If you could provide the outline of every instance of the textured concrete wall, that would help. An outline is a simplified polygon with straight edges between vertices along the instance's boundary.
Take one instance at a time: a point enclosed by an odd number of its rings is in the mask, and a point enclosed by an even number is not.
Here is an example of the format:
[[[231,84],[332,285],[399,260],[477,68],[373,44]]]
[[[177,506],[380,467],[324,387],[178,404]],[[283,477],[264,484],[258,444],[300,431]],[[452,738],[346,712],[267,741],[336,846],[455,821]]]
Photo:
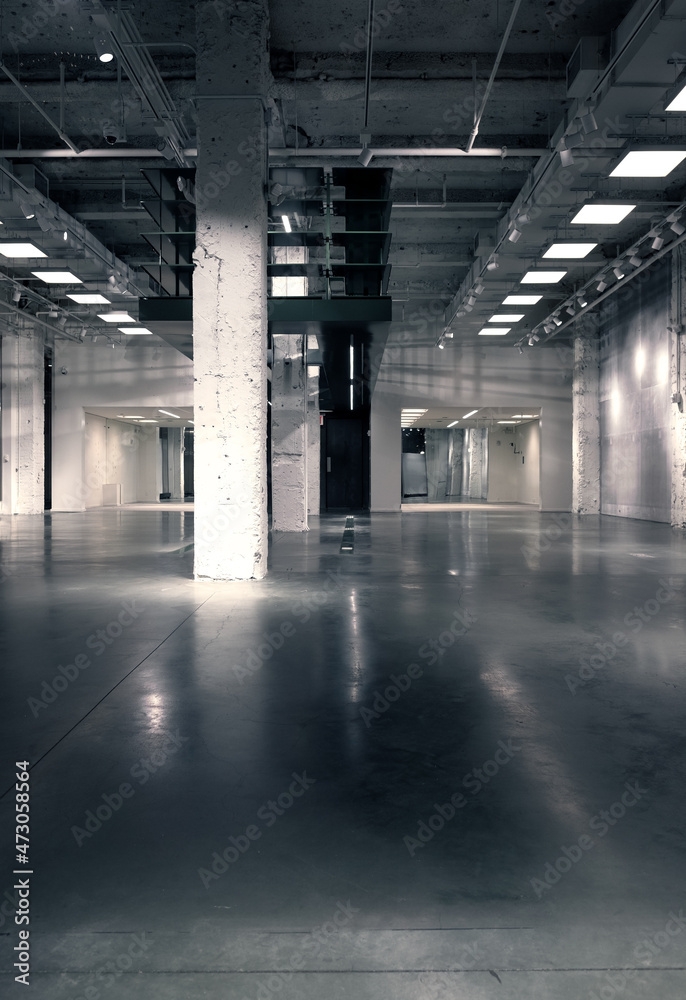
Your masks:
[[[484,428],[472,428],[468,433],[469,440],[467,445],[469,453],[469,474],[468,493],[470,498],[476,500],[486,499],[488,488],[488,482],[485,467],[488,451],[488,431]]]
[[[308,389],[307,420],[307,504],[309,517],[320,515],[320,471],[321,449],[321,435],[319,401],[318,393],[319,389],[319,381],[318,368],[313,367],[313,371],[317,371],[317,375],[308,375],[307,381]]]
[[[266,0],[248,0],[232,6],[231,14],[211,0],[196,0],[198,155],[196,181],[197,219],[194,286],[195,461],[195,577],[222,580],[260,579],[266,574],[268,532],[266,446],[267,415],[266,364],[266,310],[267,210],[265,192],[266,131],[262,101],[244,95],[266,95],[268,88],[268,6]]]
[[[573,496],[572,511],[578,514],[597,514],[600,510],[600,422],[599,403],[600,363],[599,340],[597,334],[591,333],[587,335],[579,335],[574,338],[573,409],[572,455],[573,459]]]
[[[302,336],[276,335],[273,340],[271,428],[272,474],[272,528],[276,531],[307,531],[307,518],[307,451],[306,384]]]
[[[22,332],[16,340],[15,401],[17,420],[17,444],[15,456],[16,488],[13,514],[38,514],[44,511],[44,340],[43,335],[35,332]]]
[[[670,331],[670,393],[681,397],[680,402],[671,402],[671,439],[672,443],[671,466],[671,523],[673,527],[686,528],[686,254],[681,246],[672,256],[672,301]]]
[[[670,349],[668,327],[670,323],[671,263],[664,259],[604,303],[600,319],[601,513],[665,522],[671,521],[672,416],[670,410]]]

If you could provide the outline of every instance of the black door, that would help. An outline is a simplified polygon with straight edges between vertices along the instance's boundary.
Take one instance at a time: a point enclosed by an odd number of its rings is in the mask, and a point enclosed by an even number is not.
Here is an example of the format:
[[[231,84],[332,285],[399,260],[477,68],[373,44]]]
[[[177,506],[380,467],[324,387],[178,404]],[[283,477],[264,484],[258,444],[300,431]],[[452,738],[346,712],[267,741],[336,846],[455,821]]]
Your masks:
[[[343,509],[358,510],[364,508],[363,435],[363,421],[359,419],[342,419],[327,415],[324,426],[325,430],[323,437],[323,457],[326,509]]]

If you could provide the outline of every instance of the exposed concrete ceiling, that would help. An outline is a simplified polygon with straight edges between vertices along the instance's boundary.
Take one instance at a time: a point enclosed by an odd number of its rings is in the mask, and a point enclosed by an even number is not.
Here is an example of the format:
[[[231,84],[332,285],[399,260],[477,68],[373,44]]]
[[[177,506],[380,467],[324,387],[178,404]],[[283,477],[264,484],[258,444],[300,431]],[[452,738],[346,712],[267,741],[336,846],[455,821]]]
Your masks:
[[[481,99],[513,6],[508,0],[408,3],[401,0],[378,0],[369,117],[373,165],[394,167],[390,293],[395,301],[391,342],[435,343],[447,324],[454,331],[445,351],[472,339],[553,239],[571,239],[573,209],[594,197],[635,202],[638,208],[618,227],[582,227],[580,237],[599,243],[590,259],[565,264],[566,275],[559,287],[536,289],[543,297],[497,346],[510,346],[605,264],[610,263],[683,199],[686,171],[683,164],[664,179],[609,180],[612,159],[634,137],[673,143],[683,139],[684,116],[664,112],[664,97],[683,67],[674,45],[686,22],[686,0],[665,3],[592,0],[521,5],[481,121],[473,151],[491,149],[498,155],[383,157],[383,148],[464,149],[473,123],[473,96]],[[4,64],[41,108],[80,149],[101,151],[105,158],[30,156],[27,151],[67,149],[54,130],[9,77],[0,80],[1,153],[13,166],[35,164],[47,180],[50,199],[82,224],[107,252],[135,269],[151,254],[139,234],[150,227],[139,203],[151,194],[141,168],[170,164],[157,153],[159,123],[125,72],[119,89],[116,60],[106,65],[97,60],[93,40],[101,31],[91,17],[117,11],[117,3],[88,0],[47,0],[42,6],[4,0],[1,29]],[[314,0],[271,3],[271,162],[294,163],[297,144],[301,165],[331,163],[325,151],[335,147],[360,147],[364,94],[366,0],[330,5]],[[177,0],[144,0],[122,6],[145,44],[176,109],[176,121],[192,148],[196,145],[194,4]],[[572,95],[567,92],[566,65],[581,37],[601,36],[603,69]],[[553,147],[564,132],[574,132],[591,96],[600,129],[587,135],[569,179],[556,188],[562,167]],[[229,0],[216,0],[217,25],[234,45],[242,44]],[[506,239],[516,213],[532,204],[541,210],[516,244]],[[102,135],[105,125],[119,122],[123,110],[126,139],[110,148]],[[0,212],[12,205],[14,233],[36,236],[36,226],[22,223],[8,194]],[[472,310],[457,316],[473,286],[481,281],[485,288]],[[28,282],[28,270],[0,264],[6,278]],[[102,260],[91,276],[100,289],[107,276]],[[84,318],[90,331],[102,326],[93,307]],[[496,250],[499,269],[485,272],[486,263]],[[46,293],[66,305],[63,288]],[[539,196],[546,189],[555,192],[544,206]],[[81,258],[78,246],[70,258],[74,267]],[[354,166],[354,157],[335,161]],[[541,159],[528,153],[548,150]]]

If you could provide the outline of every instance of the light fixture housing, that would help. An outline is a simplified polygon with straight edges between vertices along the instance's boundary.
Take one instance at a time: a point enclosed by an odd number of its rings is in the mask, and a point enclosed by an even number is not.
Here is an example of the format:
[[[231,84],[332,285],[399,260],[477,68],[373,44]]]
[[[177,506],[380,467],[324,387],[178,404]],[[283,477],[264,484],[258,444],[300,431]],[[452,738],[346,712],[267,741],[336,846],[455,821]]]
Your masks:
[[[560,157],[561,165],[566,168],[574,165],[574,157],[571,149],[565,148],[560,149],[559,153]]]
[[[686,157],[686,149],[657,147],[646,149],[636,149],[627,151],[609,174],[610,177],[667,177]]]
[[[678,236],[680,236],[686,233],[686,229],[679,221],[675,221],[670,225],[670,229]]]
[[[651,244],[651,250],[659,251],[664,245],[665,241],[663,237],[656,235]]]
[[[603,292],[609,287],[607,282],[602,277],[597,286],[597,291],[601,293]]]
[[[592,203],[583,206],[571,220],[570,224],[579,225],[616,225],[625,219],[637,206],[633,204],[617,204]]]
[[[96,36],[94,39],[94,44],[99,60],[104,63],[110,63],[114,58],[114,53],[112,44],[109,38],[102,36]]]
[[[517,243],[521,238],[522,234],[520,230],[519,230],[514,226],[508,235],[508,240],[513,243]]]
[[[366,145],[362,150],[358,157],[358,161],[363,167],[367,167],[371,161],[374,155],[371,149]]]
[[[613,272],[617,280],[621,280],[626,276],[621,266],[613,267]]]

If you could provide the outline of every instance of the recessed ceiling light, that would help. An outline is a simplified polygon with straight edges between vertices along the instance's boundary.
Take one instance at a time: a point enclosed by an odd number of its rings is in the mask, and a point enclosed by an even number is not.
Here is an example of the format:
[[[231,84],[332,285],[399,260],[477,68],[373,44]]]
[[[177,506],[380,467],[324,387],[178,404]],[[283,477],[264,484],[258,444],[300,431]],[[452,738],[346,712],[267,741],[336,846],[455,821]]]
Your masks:
[[[502,425],[503,424],[515,424],[518,422],[515,420],[501,420],[497,421],[497,423]]]
[[[114,323],[129,322],[133,323],[137,321],[125,311],[114,311],[106,314],[98,314],[98,317],[106,322]]]
[[[521,279],[521,283],[548,284],[556,283],[562,279],[567,273],[567,271],[557,271],[548,270],[544,271],[528,271]]]
[[[139,419],[137,420],[143,419],[142,415],[122,415],[127,419]]]
[[[525,314],[516,313],[510,314],[505,313],[501,314],[494,314],[487,322],[517,322],[523,319]]]
[[[453,427],[460,422],[458,418],[457,420],[455,420],[449,424],[447,426],[448,429]]]
[[[615,225],[619,223],[636,208],[636,205],[628,204],[590,204],[582,207],[572,220],[570,224],[596,224]]]
[[[45,258],[49,256],[30,242],[0,242],[0,254],[5,257],[10,258]]]
[[[81,279],[69,271],[62,271],[51,270],[47,271],[32,271],[33,275],[47,283],[56,284],[60,284],[83,283]]]
[[[468,418],[472,416],[478,412],[478,408],[473,410],[466,414],[465,413],[461,419],[465,419]]]
[[[100,294],[98,293],[68,293],[66,297],[79,304],[109,304],[109,300]]]
[[[478,336],[503,336],[510,332],[511,328],[509,327],[483,327],[479,332]]]
[[[673,171],[686,157],[686,150],[674,149],[662,149],[658,150],[637,150],[628,152],[611,172],[609,177],[665,177]]]
[[[144,327],[120,327],[119,330],[125,334],[130,335],[153,335],[151,331]]]
[[[514,419],[523,419],[534,418],[537,416],[533,414],[514,414],[516,415],[512,415]]]
[[[159,412],[170,417],[177,419],[181,419],[180,416],[170,412],[162,409],[158,409],[158,413]]]
[[[542,299],[543,295],[518,295],[508,295],[503,301],[503,305],[532,305],[537,303]]]
[[[686,111],[686,86],[685,85],[665,107],[665,111],[680,112]]]
[[[595,243],[553,243],[543,255],[543,258],[570,259],[580,259],[585,257],[599,244]]]
[[[152,422],[157,423],[158,421],[154,419],[150,418],[143,418],[138,421],[140,422]]]

